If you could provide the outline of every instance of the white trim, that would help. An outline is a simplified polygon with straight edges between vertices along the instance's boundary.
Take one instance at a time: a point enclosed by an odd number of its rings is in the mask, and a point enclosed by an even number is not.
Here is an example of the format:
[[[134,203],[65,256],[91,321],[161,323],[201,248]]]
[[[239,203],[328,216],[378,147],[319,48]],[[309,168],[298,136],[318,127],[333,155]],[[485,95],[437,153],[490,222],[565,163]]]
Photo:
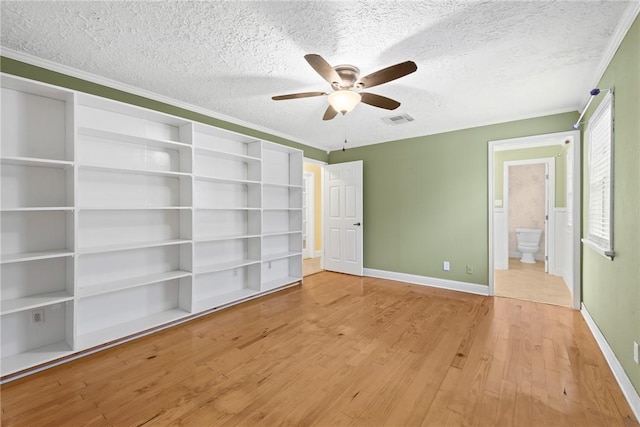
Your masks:
[[[582,238],[581,241],[584,245],[588,247],[595,252],[600,255],[612,261],[613,259],[612,251],[606,250],[596,243],[586,238]]]
[[[324,251],[320,250],[316,250],[313,255],[313,258],[317,258],[322,256],[322,252]]]
[[[631,2],[621,17],[615,30],[609,41],[609,43],[604,51],[596,71],[593,76],[592,83],[588,89],[589,91],[597,86],[602,78],[614,56],[635,20],[640,13],[640,0]],[[591,95],[587,93],[582,100],[575,108],[581,113],[583,108],[587,103]]]
[[[486,296],[490,294],[488,286],[479,284],[456,281],[417,275],[380,270],[368,268],[364,268],[364,275],[370,277],[386,279],[404,282],[413,284],[458,291]]]
[[[494,253],[494,206],[495,193],[494,188],[495,184],[494,173],[494,152],[503,149],[519,148],[523,142],[528,143],[536,140],[543,144],[550,139],[557,139],[570,137],[574,140],[572,144],[574,169],[573,183],[566,183],[573,186],[573,239],[570,243],[572,247],[573,258],[568,262],[572,271],[573,282],[571,286],[573,290],[573,309],[579,309],[581,301],[581,260],[580,253],[581,247],[579,231],[581,227],[581,210],[575,207],[581,206],[581,176],[580,172],[581,146],[581,134],[579,130],[569,131],[500,140],[488,141],[487,159],[488,163],[488,186],[489,233],[488,237],[489,247],[489,295],[494,295],[494,270],[495,266]]]
[[[561,146],[559,140],[562,138],[566,138],[567,134],[576,131],[566,131],[564,132],[559,132],[535,135],[487,141],[494,146],[493,151],[502,151],[543,146],[556,145]]]
[[[637,420],[640,420],[640,396],[633,385],[606,339],[591,316],[583,303],[580,311],[603,354],[620,388]]]
[[[303,157],[303,163],[307,163],[316,165],[320,165],[320,166],[328,164],[327,162],[309,158],[305,157]],[[319,147],[315,147],[313,148],[317,148]]]
[[[136,87],[71,67],[8,48],[0,45],[0,54],[5,57],[77,78],[132,94],[147,98],[214,118],[275,136],[281,137],[300,144],[328,152],[330,148],[313,143],[302,141],[295,137],[254,123],[249,122],[214,111]]]
[[[519,251],[510,251],[507,256],[511,259],[519,259],[522,257],[522,253]],[[537,253],[535,255],[534,253],[534,258],[537,262],[538,261],[544,262],[544,255],[541,255]]]

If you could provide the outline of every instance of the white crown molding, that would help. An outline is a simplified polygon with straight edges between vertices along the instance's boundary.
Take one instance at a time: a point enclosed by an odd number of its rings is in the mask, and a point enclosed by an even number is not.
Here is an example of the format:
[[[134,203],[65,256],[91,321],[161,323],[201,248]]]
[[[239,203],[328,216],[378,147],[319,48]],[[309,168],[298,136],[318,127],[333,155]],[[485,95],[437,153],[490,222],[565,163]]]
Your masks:
[[[581,313],[602,352],[618,383],[637,420],[640,420],[640,394],[637,392],[609,344],[583,303],[581,309]]]
[[[8,58],[84,80],[140,96],[211,117],[220,120],[287,139],[291,141],[327,152],[330,151],[328,147],[300,140],[290,135],[217,112],[136,87],[114,80],[90,73],[71,67],[25,53],[16,51],[12,49],[0,46],[0,54]]]
[[[380,278],[404,282],[414,284],[470,293],[485,296],[489,295],[489,287],[485,285],[450,280],[417,275],[366,268],[364,268],[364,275],[369,277]]]
[[[629,5],[623,14],[614,32],[595,72],[589,90],[597,87],[624,38],[638,15],[640,14],[640,0],[634,0]],[[586,93],[583,101],[576,107],[581,114],[591,95]]]

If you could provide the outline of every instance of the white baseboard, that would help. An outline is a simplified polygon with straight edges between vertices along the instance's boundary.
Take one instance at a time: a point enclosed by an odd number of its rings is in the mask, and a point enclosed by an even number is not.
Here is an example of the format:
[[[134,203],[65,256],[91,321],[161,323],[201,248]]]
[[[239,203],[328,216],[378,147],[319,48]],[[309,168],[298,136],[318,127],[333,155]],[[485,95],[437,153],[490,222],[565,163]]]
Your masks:
[[[317,258],[322,256],[322,250],[318,250],[314,252],[313,257],[313,258]]]
[[[512,251],[514,252],[509,252],[509,258],[515,258],[519,259],[522,257],[522,253],[518,251]],[[534,259],[537,261],[544,261],[544,255],[542,255],[538,253],[534,254]]]
[[[410,274],[387,271],[367,268],[364,268],[364,275],[370,277],[381,278],[405,282],[413,284],[421,285],[464,292],[487,296],[489,293],[489,287],[484,285],[450,280]]]
[[[549,273],[551,275],[562,277],[564,278],[564,273],[562,269],[556,268],[552,270],[550,268]],[[566,286],[566,282],[565,280],[565,284]]]
[[[581,313],[598,344],[621,389],[637,420],[640,420],[640,396],[634,387],[619,361],[603,335],[590,315],[584,304],[581,304]]]

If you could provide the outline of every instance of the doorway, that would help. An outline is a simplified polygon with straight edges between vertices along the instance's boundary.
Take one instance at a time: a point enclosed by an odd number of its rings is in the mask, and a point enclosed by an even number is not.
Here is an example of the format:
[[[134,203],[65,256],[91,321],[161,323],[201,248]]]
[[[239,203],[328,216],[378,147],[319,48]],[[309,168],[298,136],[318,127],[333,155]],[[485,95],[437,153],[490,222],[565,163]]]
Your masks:
[[[556,157],[537,157],[532,159],[504,161],[503,174],[503,220],[496,219],[496,226],[503,226],[497,233],[507,239],[506,246],[508,250],[496,255],[503,258],[496,266],[494,279],[495,295],[499,296],[529,300],[570,307],[572,302],[570,292],[556,266],[549,266],[557,260],[550,252],[555,248],[555,216],[551,212],[556,205],[555,196],[556,181],[555,176]],[[526,155],[538,155],[530,150]],[[522,253],[525,249],[528,254]]]
[[[322,230],[321,225],[322,213],[322,167],[325,163],[305,158],[303,162],[303,262],[303,277],[323,271],[322,264]]]
[[[564,132],[489,142],[489,245],[489,277],[490,295],[506,296],[578,308],[580,303],[579,273],[579,210],[574,210],[572,206],[580,206],[579,158],[580,142],[579,131]],[[531,252],[532,248],[517,244],[517,236],[522,241],[531,237],[534,230],[539,232],[538,248],[533,255],[523,256],[523,252]],[[508,183],[516,181],[516,190]]]

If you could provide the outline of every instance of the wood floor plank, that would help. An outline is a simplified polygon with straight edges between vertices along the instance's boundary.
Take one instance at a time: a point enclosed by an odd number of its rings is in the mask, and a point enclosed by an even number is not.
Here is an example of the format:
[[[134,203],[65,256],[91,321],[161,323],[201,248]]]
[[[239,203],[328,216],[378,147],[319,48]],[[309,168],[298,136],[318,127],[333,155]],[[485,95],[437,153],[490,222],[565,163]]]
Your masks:
[[[602,354],[579,313],[567,308],[506,298],[492,298],[385,280],[322,272],[305,278],[303,285],[239,305],[1,386],[2,426],[162,426],[169,425],[204,426],[419,426],[638,426]]]

